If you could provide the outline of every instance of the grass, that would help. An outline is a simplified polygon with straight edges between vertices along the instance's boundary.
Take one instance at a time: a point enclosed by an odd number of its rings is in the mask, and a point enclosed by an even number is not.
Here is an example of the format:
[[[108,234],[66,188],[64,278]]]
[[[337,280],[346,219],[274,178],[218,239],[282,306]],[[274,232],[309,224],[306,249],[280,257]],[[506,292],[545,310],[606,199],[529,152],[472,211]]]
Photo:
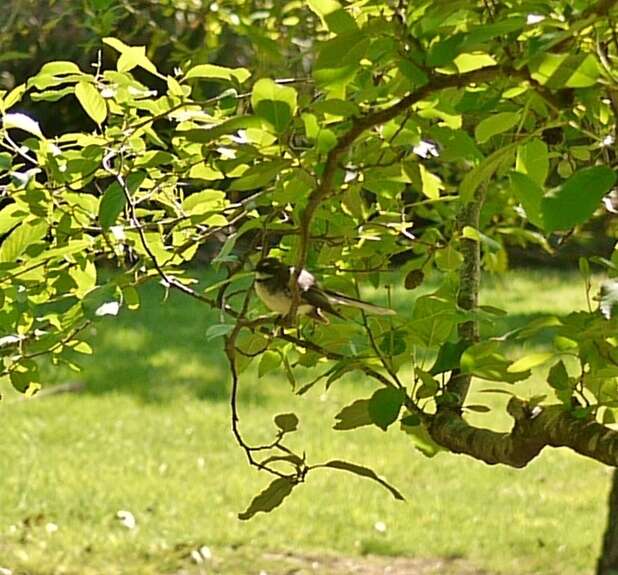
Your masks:
[[[81,374],[49,373],[50,378],[85,382],[85,392],[22,402],[9,392],[0,407],[0,567],[32,575],[211,573],[240,574],[289,572],[284,563],[266,555],[266,551],[463,558],[478,568],[505,574],[592,574],[603,531],[610,474],[607,468],[562,449],[547,450],[524,470],[488,466],[465,457],[442,453],[430,461],[414,450],[403,433],[366,428],[351,433],[330,430],[334,415],[354,397],[369,396],[375,385],[356,376],[335,384],[327,394],[316,388],[301,398],[290,393],[287,381],[276,375],[259,378],[249,371],[241,391],[241,425],[249,440],[262,441],[273,436],[272,415],[292,410],[300,416],[302,426],[293,441],[315,461],[338,457],[370,466],[404,492],[406,503],[397,502],[374,483],[333,471],[315,472],[275,512],[241,523],[235,516],[269,480],[248,467],[231,434],[227,398],[229,381],[220,345],[205,340],[205,331],[217,319],[200,304],[173,293],[163,306],[160,286],[144,289],[142,310],[100,322],[91,336],[96,352]],[[521,325],[542,312],[562,313],[573,308],[585,308],[584,292],[577,274],[533,271],[516,273],[487,283],[481,302],[508,309],[515,316],[496,330]],[[496,386],[477,382],[472,402],[498,405],[503,397],[478,393],[481,388]],[[115,516],[120,509],[132,512],[138,527],[127,530]],[[500,428],[505,418],[475,413],[474,422]],[[213,559],[198,565],[190,554],[204,545],[212,551]],[[515,386],[522,395],[534,391],[534,382]],[[376,530],[376,522],[383,522],[386,530]]]

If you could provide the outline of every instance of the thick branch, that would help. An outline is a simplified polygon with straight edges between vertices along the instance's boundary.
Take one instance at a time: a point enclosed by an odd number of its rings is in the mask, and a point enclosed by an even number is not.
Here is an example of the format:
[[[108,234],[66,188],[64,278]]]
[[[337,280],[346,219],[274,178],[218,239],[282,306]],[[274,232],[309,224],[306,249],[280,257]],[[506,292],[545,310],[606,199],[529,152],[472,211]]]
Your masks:
[[[460,244],[460,249],[463,259],[462,265],[459,271],[459,287],[457,299],[457,303],[460,308],[466,310],[474,310],[478,305],[478,301],[480,285],[480,246],[478,241],[471,238],[461,237]],[[477,191],[473,200],[461,206],[457,219],[457,232],[461,235],[465,227],[471,227],[478,230],[480,212],[484,201],[485,189],[482,185]],[[463,405],[466,396],[468,392],[472,376],[463,374],[458,370],[454,370],[448,384],[448,391],[455,394],[459,399],[459,405]],[[458,328],[458,333],[460,340],[468,345],[472,345],[478,341],[478,321],[471,320],[460,324]]]
[[[521,400],[514,398],[509,402],[508,410],[515,420],[513,428],[508,434],[477,428],[468,424],[457,411],[450,409],[442,409],[433,418],[429,426],[430,433],[434,440],[452,452],[468,455],[492,465],[499,463],[518,468],[524,467],[541,452],[545,446],[558,447],[567,447],[580,454],[612,466],[618,466],[618,432],[603,426],[591,418],[580,419],[575,417],[561,405],[532,408]]]

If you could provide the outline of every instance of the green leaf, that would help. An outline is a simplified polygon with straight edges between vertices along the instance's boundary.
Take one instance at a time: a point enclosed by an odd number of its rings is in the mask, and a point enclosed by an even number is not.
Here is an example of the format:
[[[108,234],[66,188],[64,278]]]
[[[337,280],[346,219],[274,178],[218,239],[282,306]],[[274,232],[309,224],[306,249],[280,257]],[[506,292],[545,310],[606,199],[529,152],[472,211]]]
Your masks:
[[[217,324],[209,327],[206,333],[206,340],[209,341],[218,337],[224,336],[230,333],[235,327],[231,324]]]
[[[415,375],[421,379],[422,384],[416,392],[417,399],[426,399],[435,396],[439,388],[439,384],[429,373],[424,371],[419,368],[415,368]]]
[[[565,366],[562,360],[559,360],[555,365],[550,368],[548,376],[547,381],[551,387],[557,390],[566,390],[570,388],[569,376]]]
[[[307,3],[312,11],[316,13],[321,19],[324,25],[332,32],[337,34],[346,32],[357,29],[356,23],[353,17],[341,7],[341,4],[335,0],[308,0]]]
[[[283,414],[279,414],[274,417],[274,422],[277,427],[283,432],[287,433],[291,432],[296,431],[298,427],[299,421],[298,417],[293,413],[285,413]]]
[[[9,231],[25,218],[29,214],[26,208],[19,204],[13,203],[6,206],[0,210],[0,234],[4,234]]]
[[[541,208],[546,231],[567,230],[588,220],[599,206],[602,198],[609,192],[616,180],[616,173],[608,167],[602,166],[596,166],[588,168],[581,169],[568,179],[558,190],[542,199]]]
[[[450,300],[440,297],[434,293],[419,297],[416,301],[412,316],[413,320],[408,322],[406,326],[413,340],[428,347],[439,345],[448,339],[452,331],[455,324],[455,310],[454,303]]]
[[[251,99],[252,106],[255,113],[270,123],[279,134],[286,129],[297,109],[297,94],[295,89],[291,87],[278,85],[272,79],[264,78],[257,81],[253,87]]]
[[[466,348],[467,344],[461,340],[457,342],[446,342],[439,348],[438,355],[429,373],[435,375],[449,371],[459,367],[461,355]]]
[[[596,84],[600,74],[600,69],[596,57],[590,53],[586,54],[582,53],[570,54],[543,53],[531,61],[529,67],[532,78],[550,89],[571,88],[583,88],[592,86]]]
[[[107,109],[105,101],[96,87],[92,84],[88,82],[82,81],[75,86],[75,95],[86,113],[99,125],[104,121],[107,115]]]
[[[124,304],[128,309],[133,310],[137,310],[140,306],[140,300],[139,293],[135,287],[131,285],[127,285],[122,288],[123,300]]]
[[[468,347],[462,354],[460,360],[460,366],[463,373],[468,373],[482,379],[494,381],[513,383],[520,380],[527,379],[531,373],[529,370],[517,372],[509,371],[508,368],[512,363],[499,352],[499,343],[495,341],[487,341]]]
[[[541,140],[537,138],[533,138],[529,142],[517,147],[516,171],[526,175],[538,185],[543,186],[549,171],[549,161],[547,145]]]
[[[100,201],[98,217],[100,225],[104,230],[108,230],[115,223],[126,204],[126,196],[120,184],[114,180],[105,191]]]
[[[243,176],[233,181],[229,188],[230,190],[241,191],[246,191],[266,187],[285,167],[289,166],[289,160],[282,160],[278,159],[271,162],[262,162],[252,167],[243,174]]]
[[[253,517],[256,513],[261,512],[268,513],[280,505],[283,501],[292,491],[297,484],[289,478],[281,477],[276,479],[264,490],[253,499],[246,511],[238,514],[239,520],[247,520]]]
[[[261,356],[258,368],[258,377],[263,377],[267,373],[277,369],[281,365],[282,359],[280,354],[275,351],[270,350],[266,350]]]
[[[454,59],[454,63],[459,73],[461,74],[482,68],[495,65],[496,61],[491,55],[484,53],[464,53],[459,55]]]
[[[157,76],[165,80],[165,77],[157,71],[156,66],[150,61],[146,55],[146,46],[129,46],[125,44],[119,39],[111,37],[104,37],[103,42],[121,53],[117,63],[117,70],[120,72],[127,72],[136,67],[140,67]]]
[[[186,198],[182,203],[183,212],[184,211],[189,214],[203,214],[207,212],[218,211],[222,210],[226,205],[225,193],[219,190],[209,189],[193,193]]]
[[[342,117],[346,117],[359,115],[359,109],[357,105],[349,101],[338,99],[331,99],[315,103],[312,107],[314,111],[319,113]]]
[[[1,152],[0,155],[0,171],[7,171],[10,169],[12,162],[12,155],[7,152]]]
[[[34,360],[30,359],[22,359],[17,365],[13,366],[9,374],[9,378],[14,388],[21,393],[32,395],[41,388],[38,366]]]
[[[373,422],[369,414],[369,400],[367,399],[356,400],[356,401],[342,409],[335,417],[338,420],[332,429],[339,430],[349,430],[368,425],[371,425]]]
[[[73,62],[69,61],[53,61],[44,64],[39,71],[38,74],[48,74],[54,76],[61,76],[67,74],[80,74],[82,73],[78,65]]]
[[[475,140],[479,143],[484,143],[494,136],[506,132],[518,124],[520,116],[518,112],[501,112],[490,116],[478,123],[475,129]]]
[[[467,173],[463,179],[460,186],[460,195],[462,203],[467,203],[473,199],[476,191],[480,185],[491,179],[496,171],[502,163],[505,163],[511,159],[515,148],[515,144],[511,144],[494,152],[486,158],[477,166]]]
[[[430,199],[435,200],[439,199],[440,195],[440,190],[444,189],[442,181],[439,177],[429,171],[420,163],[419,168],[422,185],[422,191],[425,196]]]
[[[441,451],[445,449],[435,442],[427,430],[426,426],[422,424],[409,425],[401,421],[401,428],[411,439],[416,449],[420,451],[424,456],[431,458]]]
[[[23,223],[14,229],[7,238],[5,238],[0,247],[0,262],[15,262],[27,249],[31,245],[43,239],[48,231],[48,225],[46,221],[37,220]]]
[[[0,98],[0,111],[6,111],[16,104],[20,101],[27,90],[26,84],[20,84],[14,88],[8,93],[4,99]]]
[[[525,174],[517,172],[511,172],[510,177],[511,186],[514,193],[517,198],[522,205],[530,222],[539,228],[544,230],[544,225],[543,216],[541,212],[541,205],[544,192],[537,182],[533,180]]]
[[[450,244],[447,247],[437,250],[435,254],[435,261],[438,268],[444,271],[453,271],[458,269],[463,262],[463,255]]]
[[[403,496],[399,491],[377,475],[374,471],[363,466],[340,460],[332,460],[323,465],[327,467],[347,471],[363,477],[371,479],[377,482],[388,490],[396,500],[405,500]]]
[[[2,124],[5,129],[14,129],[12,128],[20,129],[38,137],[39,138],[43,139],[44,137],[37,122],[25,114],[19,113],[11,113],[3,115],[2,119]]]
[[[550,352],[541,352],[530,354],[519,359],[513,363],[507,368],[507,372],[514,373],[525,371],[539,366],[553,358],[554,354]]]
[[[405,398],[405,394],[402,390],[390,388],[384,388],[376,391],[369,400],[368,411],[371,421],[385,432],[389,425],[396,421]]]
[[[251,74],[247,69],[242,67],[230,68],[209,64],[203,64],[192,67],[186,74],[185,79],[199,78],[216,79],[221,79],[230,81],[233,79],[240,83],[244,82],[249,78]]]
[[[233,134],[239,130],[252,128],[259,129],[263,129],[264,122],[261,118],[251,115],[246,115],[232,118],[205,128],[183,130],[179,130],[176,134],[190,142],[203,143],[208,143],[216,139],[225,134]]]
[[[54,102],[59,100],[65,96],[71,94],[75,92],[74,86],[70,86],[57,90],[46,90],[42,92],[31,92],[31,96],[30,96],[33,101],[49,101]]]

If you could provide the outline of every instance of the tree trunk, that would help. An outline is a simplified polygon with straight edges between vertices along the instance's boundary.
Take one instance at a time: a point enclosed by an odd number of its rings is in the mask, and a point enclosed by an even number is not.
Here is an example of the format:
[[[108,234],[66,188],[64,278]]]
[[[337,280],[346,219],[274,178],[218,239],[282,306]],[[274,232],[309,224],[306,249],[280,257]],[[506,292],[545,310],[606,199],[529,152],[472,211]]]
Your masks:
[[[618,470],[614,470],[608,503],[608,517],[606,529],[603,540],[603,547],[597,565],[596,575],[618,575]]]

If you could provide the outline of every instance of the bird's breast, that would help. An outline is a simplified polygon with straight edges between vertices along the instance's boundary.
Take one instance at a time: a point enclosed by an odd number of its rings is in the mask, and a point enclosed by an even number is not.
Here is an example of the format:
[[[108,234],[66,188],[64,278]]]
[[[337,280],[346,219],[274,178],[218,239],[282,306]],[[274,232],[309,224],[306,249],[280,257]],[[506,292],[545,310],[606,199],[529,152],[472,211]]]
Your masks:
[[[283,315],[287,314],[291,305],[291,297],[282,290],[273,289],[267,282],[263,282],[257,281],[255,284],[255,289],[258,296],[262,301],[270,310]],[[301,303],[298,307],[298,313],[303,315],[311,312],[313,306]]]

